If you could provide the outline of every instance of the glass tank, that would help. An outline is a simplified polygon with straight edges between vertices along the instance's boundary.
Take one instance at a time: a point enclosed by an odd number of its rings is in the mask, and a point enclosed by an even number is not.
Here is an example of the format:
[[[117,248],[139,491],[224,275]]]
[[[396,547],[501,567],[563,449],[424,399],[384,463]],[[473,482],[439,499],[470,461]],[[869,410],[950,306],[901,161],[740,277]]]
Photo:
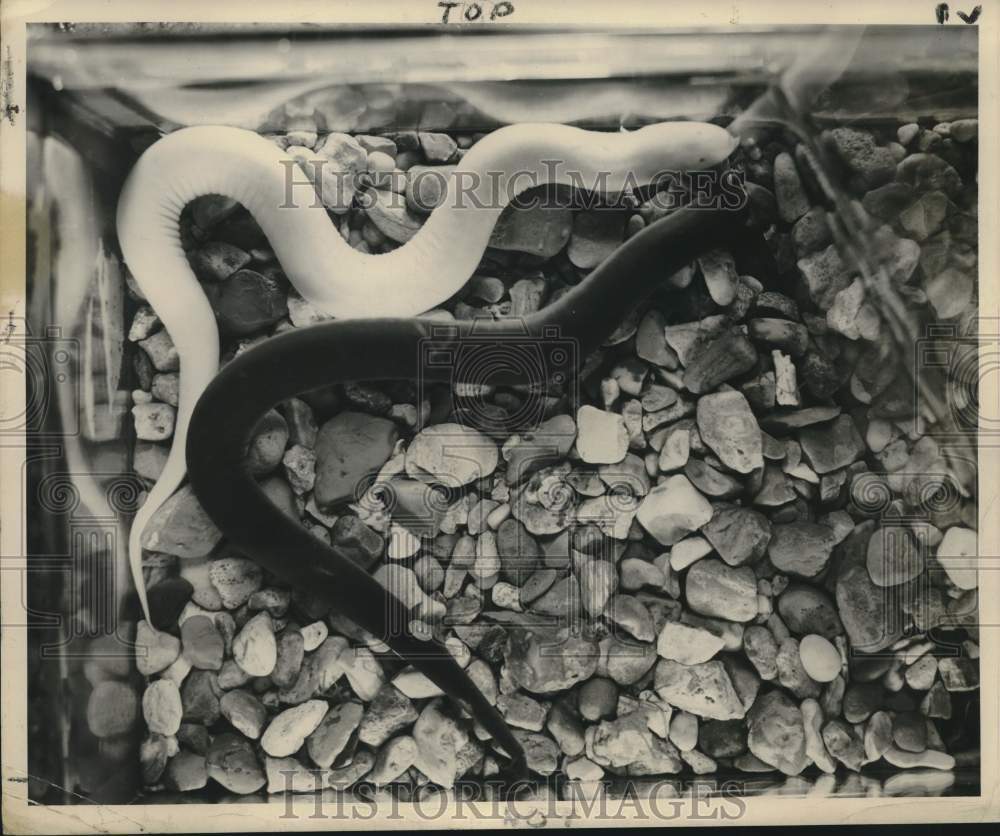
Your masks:
[[[495,416],[513,414],[526,393],[508,385],[420,393],[412,381],[359,381],[308,391],[271,411],[250,442],[262,487],[320,540],[361,554],[367,572],[401,566],[452,620],[427,625],[462,657],[528,751],[534,792],[565,794],[598,781],[612,797],[626,784],[670,780],[678,793],[880,796],[979,793],[979,680],[976,577],[967,560],[976,554],[978,377],[978,43],[974,27],[808,27],[668,30],[459,32],[443,29],[98,24],[29,26],[27,345],[33,453],[28,468],[29,611],[29,794],[39,804],[171,803],[230,800],[282,803],[286,770],[332,793],[386,792],[408,799],[438,788],[418,757],[391,758],[437,710],[454,724],[453,785],[488,783],[502,759],[467,715],[456,714],[398,658],[338,614],[241,556],[182,510],[155,522],[162,547],[144,550],[142,575],[163,639],[151,640],[126,559],[131,520],[162,472],[176,421],[181,370],[172,341],[121,254],[116,213],[123,185],[140,156],[163,137],[192,126],[228,126],[258,133],[287,155],[323,153],[356,176],[357,194],[328,217],[350,247],[373,257],[402,248],[434,214],[412,203],[416,170],[451,171],[480,142],[508,124],[561,123],[620,137],[657,122],[696,121],[727,128],[738,141],[729,162],[747,196],[747,225],[765,257],[745,262],[725,241],[661,281],[579,366],[577,402],[550,391],[545,416],[574,422],[575,446],[532,478],[559,481],[571,505],[560,513],[504,478],[519,427],[493,433],[494,469],[449,495],[445,521],[417,534],[354,503],[319,500],[325,447],[345,413],[392,435],[375,468],[415,448],[434,425],[459,422],[468,397]],[[550,200],[553,189],[542,203],[505,208],[475,270],[457,293],[433,306],[442,320],[528,316],[578,286],[625,242],[669,213],[646,194],[613,209]],[[204,196],[184,208],[178,238],[219,324],[221,364],[277,336],[328,319],[297,290],[253,215],[231,198]],[[332,710],[296,744],[275,746],[270,726],[297,702],[292,687],[334,638],[372,660],[367,679],[346,661],[312,697]],[[520,616],[568,607],[598,660],[560,687],[556,661],[530,657],[516,634]],[[607,493],[602,467],[627,466],[639,487],[610,525],[587,523],[581,509]],[[261,676],[240,666],[240,633],[264,612],[281,667]],[[499,559],[500,571],[477,575],[458,552],[469,543]],[[359,195],[372,190],[401,199],[388,217],[367,214]],[[522,575],[504,568],[505,541],[516,527],[518,557],[535,553]],[[754,466],[739,464],[745,432],[758,447]],[[602,454],[620,428],[623,447],[613,463]],[[587,409],[613,428],[595,434]],[[136,644],[152,652],[137,667]]]

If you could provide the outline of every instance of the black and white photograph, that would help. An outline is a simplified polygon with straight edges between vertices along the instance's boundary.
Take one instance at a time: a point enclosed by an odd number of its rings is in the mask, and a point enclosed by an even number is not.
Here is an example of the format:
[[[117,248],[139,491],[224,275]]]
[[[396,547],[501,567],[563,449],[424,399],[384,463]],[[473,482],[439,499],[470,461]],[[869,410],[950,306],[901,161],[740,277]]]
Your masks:
[[[502,0],[354,3],[3,3],[0,200],[0,625],[2,629],[2,829],[13,834],[938,823],[998,821],[998,454],[1000,346],[997,151],[997,3],[725,4]]]

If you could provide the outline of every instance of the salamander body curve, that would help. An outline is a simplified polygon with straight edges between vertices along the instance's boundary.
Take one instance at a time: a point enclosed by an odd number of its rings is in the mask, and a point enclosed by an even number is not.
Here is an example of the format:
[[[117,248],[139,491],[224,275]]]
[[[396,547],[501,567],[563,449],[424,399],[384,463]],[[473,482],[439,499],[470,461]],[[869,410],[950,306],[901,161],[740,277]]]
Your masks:
[[[216,193],[239,201],[259,223],[291,284],[317,309],[336,318],[412,316],[432,308],[458,291],[477,267],[499,214],[522,190],[544,183],[603,182],[608,193],[650,183],[663,173],[711,168],[725,161],[737,141],[721,126],[690,121],[654,124],[629,133],[596,132],[555,124],[518,124],[497,129],[472,146],[451,174],[446,198],[412,239],[387,254],[358,253],[344,240],[307,181],[288,178],[287,153],[255,132],[227,127],[198,126],[179,130],[158,140],[138,160],[123,186],[117,213],[118,240],[125,260],[136,282],[175,343],[180,363],[180,391],[172,445],[163,471],[134,519],[129,540],[130,567],[147,620],[148,605],[141,572],[142,533],[153,514],[179,487],[186,473],[184,450],[192,409],[219,367],[219,333],[214,313],[190,266],[181,243],[179,221],[185,205],[199,196]],[[328,164],[317,155],[305,163]]]

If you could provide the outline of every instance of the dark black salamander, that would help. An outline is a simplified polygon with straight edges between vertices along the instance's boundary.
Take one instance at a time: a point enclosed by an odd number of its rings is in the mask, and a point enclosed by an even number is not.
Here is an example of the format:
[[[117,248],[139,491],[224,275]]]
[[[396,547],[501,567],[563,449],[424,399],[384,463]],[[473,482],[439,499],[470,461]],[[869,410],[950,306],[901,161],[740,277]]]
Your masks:
[[[185,451],[191,483],[201,503],[232,545],[293,587],[311,590],[386,644],[471,713],[510,759],[501,777],[515,783],[528,774],[523,750],[505,722],[440,641],[416,638],[406,627],[410,616],[402,603],[354,562],[289,518],[268,499],[244,464],[249,437],[263,414],[281,401],[322,385],[358,380],[409,379],[455,382],[453,368],[419,367],[422,341],[449,342],[457,352],[464,339],[517,338],[575,340],[579,361],[598,348],[619,323],[669,275],[710,249],[725,246],[753,261],[769,257],[762,238],[747,230],[744,210],[682,208],[652,224],[625,242],[581,283],[551,305],[523,319],[448,323],[450,335],[442,338],[442,322],[423,318],[337,320],[277,335],[228,363],[207,387],[194,410]],[[515,369],[499,369],[490,382],[499,385],[532,383]],[[550,361],[546,373],[576,374],[577,368],[553,368]]]

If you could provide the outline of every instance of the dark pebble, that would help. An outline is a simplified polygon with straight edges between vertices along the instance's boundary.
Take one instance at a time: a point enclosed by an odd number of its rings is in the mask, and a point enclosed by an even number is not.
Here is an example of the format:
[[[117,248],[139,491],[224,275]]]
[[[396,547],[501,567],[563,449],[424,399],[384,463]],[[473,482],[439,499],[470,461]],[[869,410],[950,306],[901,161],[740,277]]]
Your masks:
[[[193,595],[193,585],[187,580],[180,577],[176,577],[163,580],[150,588],[147,592],[151,620],[153,625],[159,630],[174,630],[180,614]]]
[[[741,507],[717,509],[711,520],[700,530],[723,560],[731,566],[738,566],[748,562],[755,561],[763,555],[771,538],[771,527],[766,517],[758,511]]]
[[[961,178],[955,168],[943,159],[933,154],[919,153],[908,156],[899,163],[896,172],[896,180],[910,184],[917,192],[942,191],[952,197],[956,196],[961,188]]]
[[[349,513],[338,518],[331,531],[331,542],[334,547],[342,552],[360,567],[369,571],[383,554],[385,544],[382,537],[357,517]]]
[[[518,585],[525,582],[539,566],[539,557],[541,550],[537,542],[520,521],[509,517],[501,523],[496,533],[497,550],[501,560],[501,571],[505,580]]]
[[[346,398],[351,404],[357,408],[374,415],[387,415],[392,407],[392,399],[387,395],[375,387],[353,382],[344,383],[343,391]]]
[[[842,377],[835,364],[825,355],[816,351],[812,351],[807,353],[797,365],[798,376],[803,387],[816,398],[822,400],[829,398],[840,388],[843,382]]]
[[[342,403],[340,387],[335,385],[324,385],[299,394],[299,399],[314,412],[314,421],[323,421],[333,416],[340,410]],[[312,443],[304,446],[313,447],[315,443],[317,430],[312,433]]]
[[[787,588],[777,599],[777,610],[785,624],[792,633],[799,636],[814,633],[831,640],[844,632],[837,610],[829,594],[818,587],[803,583],[793,582]]]
[[[154,373],[154,369],[149,356],[143,351],[133,353],[133,365],[136,375],[137,388],[147,391],[151,389]]]
[[[218,684],[217,676],[213,671],[192,670],[184,681],[181,691],[184,710],[183,719],[188,722],[201,724],[209,726],[216,722],[221,715],[219,701],[222,691]]]
[[[485,660],[494,664],[500,663],[504,657],[504,650],[507,642],[508,634],[507,628],[500,626],[495,626],[488,629],[480,641],[477,650],[478,654]]]
[[[253,431],[246,458],[249,470],[256,476],[264,475],[275,469],[281,461],[287,444],[289,435],[287,423],[277,410],[270,409],[260,420]]]
[[[831,234],[827,219],[827,213],[822,207],[814,206],[804,215],[796,221],[792,230],[792,240],[800,257],[824,248],[832,242]]]
[[[225,280],[244,267],[250,262],[251,258],[247,252],[231,244],[220,241],[209,241],[192,253],[191,260],[195,272],[199,279],[206,281],[221,281]]]
[[[267,238],[260,226],[249,212],[241,208],[212,234],[219,238],[247,251],[268,246]]]
[[[236,200],[222,195],[210,194],[196,198],[191,204],[191,212],[194,223],[203,230],[207,230],[219,222],[232,216],[240,207]]]
[[[126,733],[139,717],[139,701],[133,687],[126,683],[112,680],[107,680],[98,684],[91,693],[87,703],[87,723],[92,734],[99,738],[111,738]]]
[[[892,666],[893,656],[886,654],[876,654],[870,655],[855,652],[849,656],[850,678],[856,682],[872,682],[880,678]]]
[[[873,137],[869,133],[846,127],[838,127],[829,131],[829,138],[836,152],[851,171],[858,176],[864,185],[869,189],[879,186],[893,179],[896,172],[896,163],[890,150],[877,146]]]
[[[208,776],[230,791],[242,795],[254,792],[262,787],[266,782],[265,775],[249,741],[235,734],[226,733],[216,736],[212,743],[207,759]]]
[[[179,728],[176,734],[177,740],[179,745],[196,753],[202,755],[207,754],[211,741],[211,736],[204,725],[193,723],[182,723]]]
[[[695,487],[705,495],[717,499],[732,498],[743,492],[743,483],[731,475],[720,471],[699,459],[690,457],[684,468],[684,473]]]
[[[774,413],[761,417],[759,423],[762,429],[776,436],[782,436],[793,430],[805,427],[828,422],[837,417],[841,411],[840,406],[816,406],[786,412]]]
[[[787,319],[771,318],[758,318],[750,321],[749,325],[750,335],[752,339],[766,343],[770,347],[776,347],[795,357],[799,356],[805,352],[808,345],[809,335],[805,326]]]
[[[711,757],[716,758],[736,757],[746,752],[746,728],[743,720],[713,720],[703,721],[700,725],[698,733],[698,749]]]
[[[763,291],[756,297],[753,307],[754,315],[761,317],[778,317],[797,321],[799,317],[799,310],[795,301],[789,297],[775,291]]]
[[[803,455],[817,474],[822,474],[848,466],[866,450],[865,444],[850,415],[842,414],[831,422],[820,427],[808,426],[799,433]]]
[[[915,712],[904,712],[896,715],[893,721],[892,733],[894,742],[901,750],[912,752],[923,752],[927,747],[927,734],[926,721],[923,715]]]
[[[747,182],[750,215],[749,224],[753,229],[764,230],[774,223],[777,217],[777,204],[775,196],[768,188],[756,182]]]
[[[211,617],[203,615],[195,615],[186,619],[181,627],[182,654],[197,669],[217,671],[221,668],[225,650],[224,640]]]
[[[852,683],[848,685],[843,698],[843,710],[844,718],[850,723],[859,723],[884,706],[885,691],[880,682],[870,682],[868,683]]]
[[[206,292],[216,313],[221,330],[228,335],[245,336],[257,333],[276,323],[287,315],[286,293],[277,281],[252,270],[242,269],[219,285],[205,285]]]
[[[686,368],[683,378],[684,386],[691,392],[697,394],[709,392],[722,383],[751,370],[757,362],[757,353],[753,345],[745,335],[738,331],[730,330],[702,347]]]
[[[359,412],[343,412],[323,424],[317,438],[315,450],[317,458],[314,500],[321,511],[328,512],[341,502],[357,500],[365,479],[379,470],[391,454],[398,435],[398,430],[391,420]]]
[[[181,792],[189,792],[201,789],[207,784],[206,760],[204,755],[181,750],[168,762],[164,779],[167,786]]]
[[[905,183],[891,182],[867,192],[862,200],[862,206],[870,214],[881,220],[891,223],[912,203],[915,195],[912,187]]]

